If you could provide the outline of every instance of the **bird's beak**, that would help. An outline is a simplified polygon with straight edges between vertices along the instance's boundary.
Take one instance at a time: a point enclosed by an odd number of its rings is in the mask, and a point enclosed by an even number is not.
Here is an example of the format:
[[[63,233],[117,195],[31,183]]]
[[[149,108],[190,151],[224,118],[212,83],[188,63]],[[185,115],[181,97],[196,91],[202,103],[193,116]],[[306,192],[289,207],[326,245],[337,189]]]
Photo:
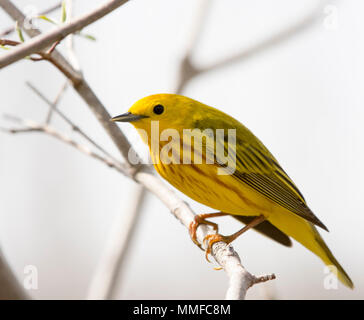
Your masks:
[[[111,121],[116,122],[132,122],[137,121],[144,118],[148,118],[148,116],[132,114],[131,112],[127,112],[127,113],[122,114],[118,116],[112,118]]]

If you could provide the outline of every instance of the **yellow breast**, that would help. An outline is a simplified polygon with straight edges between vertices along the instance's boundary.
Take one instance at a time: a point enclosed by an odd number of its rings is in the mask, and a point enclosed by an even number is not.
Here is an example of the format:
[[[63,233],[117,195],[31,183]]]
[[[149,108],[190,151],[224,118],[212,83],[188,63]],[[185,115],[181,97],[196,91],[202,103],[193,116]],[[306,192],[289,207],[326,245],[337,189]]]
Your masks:
[[[239,215],[252,215],[263,214],[268,215],[271,211],[272,203],[264,198],[254,190],[238,181],[234,177],[227,175],[217,175],[217,169],[215,166],[206,164],[167,164],[160,163],[154,165],[159,174],[177,189],[194,200],[212,208],[227,213]]]

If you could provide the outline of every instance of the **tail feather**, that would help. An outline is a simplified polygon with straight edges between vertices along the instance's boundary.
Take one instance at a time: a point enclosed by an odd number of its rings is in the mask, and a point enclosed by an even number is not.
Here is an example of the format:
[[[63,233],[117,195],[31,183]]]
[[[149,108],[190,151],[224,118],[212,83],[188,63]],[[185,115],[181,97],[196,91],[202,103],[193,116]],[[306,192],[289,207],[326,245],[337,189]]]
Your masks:
[[[263,234],[271,239],[276,241],[281,244],[285,246],[290,247],[292,246],[292,242],[290,238],[284,233],[270,223],[269,221],[265,220],[265,221],[261,223],[254,227],[254,229],[262,234]],[[252,222],[255,217],[256,219],[256,216],[244,216],[232,215],[232,217],[247,225],[251,222]]]
[[[275,212],[270,215],[268,219],[273,225],[289,236],[293,238],[318,256],[326,265],[330,266],[332,265],[336,267],[338,279],[346,286],[350,288],[354,288],[353,282],[334,256],[313,224],[294,214],[285,211],[283,212]]]
[[[324,241],[319,233],[314,226],[312,226],[316,241],[324,252],[325,253],[321,258],[325,264],[329,266],[331,265],[335,266],[335,267],[337,271],[337,276],[340,281],[345,285],[353,289],[354,285],[348,274],[345,271],[338,261],[336,259]]]

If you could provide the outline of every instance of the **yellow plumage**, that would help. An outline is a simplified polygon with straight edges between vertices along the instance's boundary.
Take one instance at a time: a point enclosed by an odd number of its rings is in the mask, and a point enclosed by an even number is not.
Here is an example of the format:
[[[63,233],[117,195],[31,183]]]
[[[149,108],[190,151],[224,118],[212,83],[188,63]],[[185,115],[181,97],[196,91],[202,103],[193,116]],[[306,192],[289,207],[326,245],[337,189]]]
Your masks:
[[[231,215],[246,224],[247,219],[263,215],[266,220],[257,230],[285,245],[291,245],[288,237],[292,237],[318,256],[327,265],[335,265],[338,277],[346,286],[353,287],[352,281],[334,257],[316,229],[315,224],[327,230],[323,223],[312,213],[298,189],[265,146],[241,123],[228,115],[216,109],[184,96],[168,94],[158,94],[141,99],[130,108],[129,113],[114,118],[115,121],[129,121],[138,129],[142,129],[145,133],[141,135],[150,148],[152,160],[158,173],[172,185],[191,198],[205,205]],[[229,143],[226,134],[218,139],[217,128],[226,132],[230,129],[236,129],[236,143]],[[193,137],[186,135],[186,129],[212,130],[213,135],[196,133]],[[172,134],[170,139],[161,139],[155,148],[159,135],[166,131]],[[202,154],[198,153],[196,146],[196,136],[202,143]],[[231,160],[233,166],[223,157],[233,150]],[[229,170],[230,174],[219,174],[218,169]],[[206,160],[212,153],[214,160],[208,164]],[[225,153],[217,153],[218,145]],[[153,135],[152,122],[157,133]],[[173,134],[182,138],[173,140]],[[220,156],[227,161],[225,166]],[[202,163],[194,162],[200,158]],[[190,162],[186,164],[188,157]]]

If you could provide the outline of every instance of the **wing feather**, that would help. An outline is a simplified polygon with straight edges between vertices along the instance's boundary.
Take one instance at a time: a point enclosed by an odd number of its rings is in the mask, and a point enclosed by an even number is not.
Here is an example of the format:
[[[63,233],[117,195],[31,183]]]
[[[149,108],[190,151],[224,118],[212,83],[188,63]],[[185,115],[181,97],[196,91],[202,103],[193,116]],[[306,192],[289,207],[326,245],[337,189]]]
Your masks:
[[[222,117],[220,112],[214,110],[210,110],[211,114],[216,113],[214,119],[214,125],[208,120],[197,120],[195,126],[201,129],[212,128],[236,128],[236,134],[235,145],[229,145],[229,140],[226,134],[223,141],[215,141],[215,150],[216,152],[217,144],[222,145],[226,155],[219,155],[215,152],[215,165],[226,168],[223,157],[227,155],[231,154],[235,157],[235,161],[231,162],[236,164],[235,168],[227,168],[229,172],[233,172],[232,176],[255,190],[278,205],[321,227],[326,230],[326,226],[316,217],[306,204],[304,197],[274,157],[258,138],[248,129],[238,121],[230,117]]]
[[[241,163],[245,162],[245,166],[237,166],[233,176],[251,187],[272,201],[307,220],[327,230],[326,226],[316,217],[306,204],[305,200],[300,192],[289,177],[265,147],[262,151],[258,148],[263,146],[252,146],[245,143],[241,148],[237,148],[237,163]]]

